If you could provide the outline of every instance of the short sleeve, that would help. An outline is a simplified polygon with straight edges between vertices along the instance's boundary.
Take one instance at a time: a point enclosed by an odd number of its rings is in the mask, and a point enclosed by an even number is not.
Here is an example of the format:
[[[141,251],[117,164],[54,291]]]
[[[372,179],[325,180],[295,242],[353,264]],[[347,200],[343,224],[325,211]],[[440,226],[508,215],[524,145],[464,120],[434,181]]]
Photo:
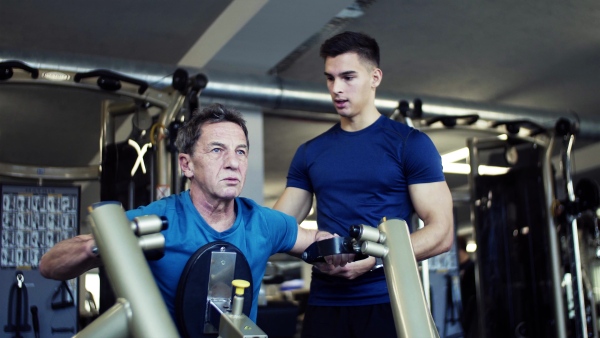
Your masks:
[[[310,180],[308,174],[308,170],[306,153],[307,149],[307,144],[302,144],[297,150],[293,158],[288,172],[287,181],[287,187],[293,187],[302,189],[307,191],[313,194],[313,188]]]
[[[409,185],[414,184],[437,182],[444,181],[445,179],[442,168],[441,157],[438,151],[428,135],[418,130],[414,130],[407,139],[404,148],[403,159],[406,178]]]

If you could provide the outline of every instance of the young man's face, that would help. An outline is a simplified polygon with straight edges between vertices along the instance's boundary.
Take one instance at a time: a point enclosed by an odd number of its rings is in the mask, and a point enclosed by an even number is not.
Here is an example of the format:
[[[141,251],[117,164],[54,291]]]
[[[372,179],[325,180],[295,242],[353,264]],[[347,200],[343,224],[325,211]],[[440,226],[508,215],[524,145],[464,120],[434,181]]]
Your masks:
[[[202,133],[195,146],[193,155],[181,154],[179,159],[187,162],[187,171],[185,165],[181,166],[185,175],[192,180],[191,184],[200,190],[203,195],[209,200],[230,200],[240,195],[244,184],[248,163],[248,147],[245,134],[240,126],[231,122],[221,122],[217,123],[202,125]]]
[[[327,57],[325,61],[325,73],[328,89],[337,112],[341,117],[353,117],[360,114],[366,107],[374,105],[375,89],[379,84],[380,78],[376,76],[379,69],[361,60],[357,54],[352,52],[339,55],[335,57]]]

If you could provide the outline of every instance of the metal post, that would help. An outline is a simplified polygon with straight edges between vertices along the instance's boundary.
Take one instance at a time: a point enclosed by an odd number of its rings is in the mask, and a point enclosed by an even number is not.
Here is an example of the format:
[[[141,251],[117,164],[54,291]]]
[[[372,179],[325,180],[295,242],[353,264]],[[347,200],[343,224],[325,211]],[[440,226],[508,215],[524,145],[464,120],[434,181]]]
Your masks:
[[[413,250],[407,223],[403,220],[395,219],[382,221],[378,227],[379,231],[384,234],[380,245],[364,241],[362,249],[363,253],[379,256],[383,252],[384,269],[394,317],[397,337],[405,338],[420,337],[425,338],[430,337],[439,338],[439,334],[427,304],[419,275],[417,263]]]
[[[554,220],[552,216],[552,211],[554,199],[554,179],[551,162],[553,149],[553,139],[551,139],[543,156],[542,163],[543,182],[545,197],[546,208],[548,212],[546,228],[547,229],[550,253],[550,259],[552,286],[552,290],[554,302],[554,315],[556,324],[557,338],[566,338],[566,333],[565,310],[561,284],[562,280],[561,276],[560,255],[558,244],[557,232]]]
[[[132,337],[178,337],[178,332],[167,309],[140,247],[137,239],[131,229],[131,224],[119,203],[99,203],[91,212],[89,216],[91,227],[112,286],[118,298],[124,298],[130,305],[129,332]]]

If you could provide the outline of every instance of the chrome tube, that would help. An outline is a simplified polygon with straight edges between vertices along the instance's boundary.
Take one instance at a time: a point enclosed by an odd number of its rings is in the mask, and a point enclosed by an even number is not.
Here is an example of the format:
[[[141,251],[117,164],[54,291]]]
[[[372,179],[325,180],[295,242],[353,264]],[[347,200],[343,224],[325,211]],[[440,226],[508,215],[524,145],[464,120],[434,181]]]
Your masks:
[[[573,215],[569,217],[570,219],[570,226],[568,227],[571,239],[574,268],[572,272],[575,274],[575,287],[577,291],[576,310],[577,317],[576,322],[577,331],[581,337],[588,337],[587,322],[586,317],[582,275],[582,266],[581,261],[577,217]],[[569,133],[566,147],[562,154],[562,159],[563,173],[566,185],[568,198],[569,202],[574,203],[576,202],[576,197],[574,192],[571,169],[572,163],[571,156],[572,149],[575,139],[575,135]]]

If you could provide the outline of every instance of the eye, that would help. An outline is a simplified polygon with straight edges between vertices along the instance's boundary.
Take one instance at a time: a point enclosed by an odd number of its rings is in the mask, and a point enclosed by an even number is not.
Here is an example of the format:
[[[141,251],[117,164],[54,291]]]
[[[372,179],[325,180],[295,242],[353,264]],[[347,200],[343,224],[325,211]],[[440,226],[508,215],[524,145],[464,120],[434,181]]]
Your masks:
[[[216,153],[218,153],[222,151],[222,149],[220,148],[215,148],[211,149],[211,152]]]
[[[237,152],[238,155],[244,155],[244,156],[246,155],[246,151],[242,149],[238,149]]]

